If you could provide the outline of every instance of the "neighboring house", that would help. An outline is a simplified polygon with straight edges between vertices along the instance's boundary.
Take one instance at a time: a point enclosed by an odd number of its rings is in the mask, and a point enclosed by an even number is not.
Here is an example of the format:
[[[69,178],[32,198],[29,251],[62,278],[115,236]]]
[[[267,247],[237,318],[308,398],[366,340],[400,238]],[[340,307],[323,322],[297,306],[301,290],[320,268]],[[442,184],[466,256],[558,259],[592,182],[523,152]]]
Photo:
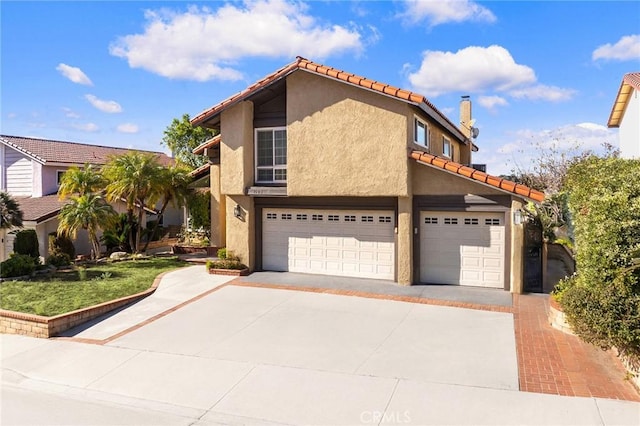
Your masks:
[[[209,157],[212,198],[212,245],[225,246],[253,270],[285,271],[394,280],[401,284],[430,283],[494,287],[520,293],[523,287],[523,225],[519,219],[523,203],[543,200],[545,194],[471,168],[473,150],[470,100],[462,98],[460,128],[423,96],[300,58],[193,118],[191,124],[219,130],[220,134],[193,151]]]
[[[71,166],[82,166],[87,163],[99,166],[106,164],[111,157],[125,154],[132,151],[127,149],[31,138],[0,135],[0,190],[10,193],[19,203],[24,215],[24,229],[36,229],[38,235],[40,255],[46,258],[48,254],[48,234],[56,231],[58,224],[57,216],[64,202],[58,200],[57,193],[61,176]],[[0,260],[4,260],[13,250],[13,235],[7,232],[0,235]],[[162,222],[166,225],[183,223],[182,209],[167,209]],[[79,254],[90,254],[91,247],[86,232],[80,232],[74,244]],[[155,152],[161,165],[173,165],[173,159],[160,152]],[[115,203],[114,208],[120,212],[127,211],[123,203]]]
[[[609,118],[608,123],[608,128],[619,128],[620,153],[622,158],[640,158],[640,99],[639,95],[640,89],[640,72],[629,73],[624,75]]]

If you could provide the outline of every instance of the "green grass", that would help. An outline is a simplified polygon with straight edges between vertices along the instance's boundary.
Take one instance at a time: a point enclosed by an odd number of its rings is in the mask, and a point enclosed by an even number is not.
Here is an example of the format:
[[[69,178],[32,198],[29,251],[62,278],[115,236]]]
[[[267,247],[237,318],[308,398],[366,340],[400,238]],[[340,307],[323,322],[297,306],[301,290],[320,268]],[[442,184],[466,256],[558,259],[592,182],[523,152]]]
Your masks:
[[[53,316],[69,312],[144,291],[151,286],[156,276],[163,272],[178,268],[187,265],[175,258],[156,258],[147,260],[136,260],[105,264],[88,266],[85,274],[78,269],[66,272],[60,271],[52,275],[33,278],[31,281],[8,281],[0,284],[0,307],[3,309],[46,316]],[[84,280],[80,279],[83,275],[87,276]]]

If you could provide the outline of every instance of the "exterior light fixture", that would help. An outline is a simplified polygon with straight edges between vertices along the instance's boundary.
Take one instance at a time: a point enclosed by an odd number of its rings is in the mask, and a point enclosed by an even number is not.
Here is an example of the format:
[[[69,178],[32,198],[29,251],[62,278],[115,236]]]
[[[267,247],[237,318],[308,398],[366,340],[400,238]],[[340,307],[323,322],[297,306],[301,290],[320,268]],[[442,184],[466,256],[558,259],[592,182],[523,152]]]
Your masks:
[[[234,212],[234,216],[239,219],[242,219],[243,215],[243,212],[241,206],[238,204],[235,205],[233,212]]]
[[[520,209],[513,211],[513,221],[515,225],[521,225],[523,222],[522,212]]]

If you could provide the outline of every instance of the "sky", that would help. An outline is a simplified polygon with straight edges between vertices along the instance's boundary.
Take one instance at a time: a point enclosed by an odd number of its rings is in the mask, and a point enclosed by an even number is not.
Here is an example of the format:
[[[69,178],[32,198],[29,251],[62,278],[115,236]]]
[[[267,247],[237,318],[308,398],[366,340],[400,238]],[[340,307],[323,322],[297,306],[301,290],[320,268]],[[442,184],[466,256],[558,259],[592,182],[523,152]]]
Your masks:
[[[300,56],[320,63],[423,94],[455,123],[459,122],[459,97],[471,95],[475,125],[480,130],[472,162],[486,164],[490,174],[507,174],[514,170],[527,170],[543,150],[572,147],[599,150],[603,143],[618,144],[618,132],[606,126],[620,84],[625,73],[640,71],[640,1],[534,1],[312,1],[262,0],[242,2],[70,1],[0,1],[0,134],[160,151],[168,150],[161,143],[164,131],[173,119],[186,113],[193,117]]]

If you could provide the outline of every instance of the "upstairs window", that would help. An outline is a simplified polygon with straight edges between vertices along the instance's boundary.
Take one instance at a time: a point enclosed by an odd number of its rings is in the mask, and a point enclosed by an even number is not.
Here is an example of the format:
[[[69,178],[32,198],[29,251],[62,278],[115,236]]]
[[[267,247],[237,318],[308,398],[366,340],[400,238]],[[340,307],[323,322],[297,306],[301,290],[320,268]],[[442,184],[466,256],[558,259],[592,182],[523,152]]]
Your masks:
[[[452,154],[451,143],[449,139],[443,136],[442,145],[443,143],[443,156],[450,158],[452,158]]]
[[[414,119],[414,143],[429,148],[429,136],[428,127],[427,123],[423,121],[416,117]]]
[[[56,173],[56,183],[58,188],[60,187],[61,181],[64,174],[66,170],[57,170]]]
[[[286,127],[278,128],[256,129],[256,182],[261,183],[285,183],[287,178],[287,148]]]

